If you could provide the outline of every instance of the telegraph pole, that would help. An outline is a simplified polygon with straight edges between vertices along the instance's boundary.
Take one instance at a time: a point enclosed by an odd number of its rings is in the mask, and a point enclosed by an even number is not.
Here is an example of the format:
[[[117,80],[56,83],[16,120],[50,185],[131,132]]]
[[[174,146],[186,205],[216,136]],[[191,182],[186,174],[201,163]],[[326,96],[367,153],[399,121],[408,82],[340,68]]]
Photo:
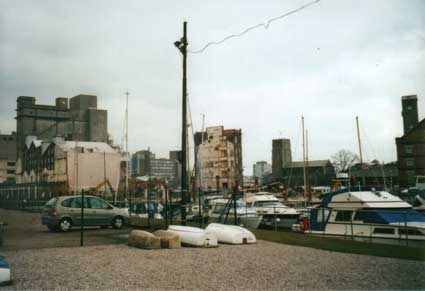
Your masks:
[[[186,199],[188,186],[187,181],[187,122],[187,100],[186,102],[187,94],[186,74],[187,60],[187,44],[188,46],[187,37],[187,22],[183,22],[183,37],[178,41],[174,42],[174,44],[179,50],[182,54],[183,58],[183,69],[182,92],[182,135],[181,146],[182,150],[181,161],[181,165],[182,169],[181,174],[181,221],[182,225],[186,225]]]

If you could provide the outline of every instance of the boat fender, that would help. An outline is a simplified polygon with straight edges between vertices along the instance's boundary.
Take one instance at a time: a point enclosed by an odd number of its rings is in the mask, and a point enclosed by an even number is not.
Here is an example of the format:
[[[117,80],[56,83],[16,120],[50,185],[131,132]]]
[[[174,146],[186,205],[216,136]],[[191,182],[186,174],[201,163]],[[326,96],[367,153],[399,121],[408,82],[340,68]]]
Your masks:
[[[309,222],[309,218],[308,217],[304,217],[302,223],[302,227],[304,231],[307,230],[311,229],[310,228]]]

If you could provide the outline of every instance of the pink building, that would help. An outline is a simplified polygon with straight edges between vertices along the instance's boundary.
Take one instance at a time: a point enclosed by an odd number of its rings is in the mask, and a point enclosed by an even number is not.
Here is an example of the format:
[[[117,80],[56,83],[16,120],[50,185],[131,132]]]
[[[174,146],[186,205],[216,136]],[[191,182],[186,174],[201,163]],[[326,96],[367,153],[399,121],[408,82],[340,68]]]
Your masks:
[[[21,174],[17,178],[17,183],[56,182],[60,182],[65,183],[67,191],[88,190],[99,190],[103,191],[105,182],[109,191],[114,191],[117,189],[120,177],[120,170],[121,154],[106,143],[100,142],[85,142],[65,141],[57,138],[52,141],[42,141],[29,137],[27,141],[22,160],[18,160],[18,170]]]

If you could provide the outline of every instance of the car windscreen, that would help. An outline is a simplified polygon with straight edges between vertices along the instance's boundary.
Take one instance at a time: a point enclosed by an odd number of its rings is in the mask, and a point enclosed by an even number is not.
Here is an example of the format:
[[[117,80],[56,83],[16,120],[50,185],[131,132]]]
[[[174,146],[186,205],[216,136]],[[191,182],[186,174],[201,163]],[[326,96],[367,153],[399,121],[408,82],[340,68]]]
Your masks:
[[[49,200],[45,205],[46,208],[52,208],[55,204],[57,200],[57,198],[53,198]]]

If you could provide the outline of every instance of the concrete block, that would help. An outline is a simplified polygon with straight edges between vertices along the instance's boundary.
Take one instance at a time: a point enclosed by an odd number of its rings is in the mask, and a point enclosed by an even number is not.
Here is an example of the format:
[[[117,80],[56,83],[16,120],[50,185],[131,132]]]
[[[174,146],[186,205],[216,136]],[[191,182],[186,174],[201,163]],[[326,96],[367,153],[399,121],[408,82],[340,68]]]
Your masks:
[[[130,233],[128,241],[128,245],[133,247],[147,249],[160,249],[161,247],[161,239],[148,232],[138,230],[134,230],[130,232]]]
[[[158,230],[153,233],[155,236],[160,238],[161,242],[161,248],[170,249],[181,248],[181,240],[179,235],[174,232],[169,231],[165,230]]]

